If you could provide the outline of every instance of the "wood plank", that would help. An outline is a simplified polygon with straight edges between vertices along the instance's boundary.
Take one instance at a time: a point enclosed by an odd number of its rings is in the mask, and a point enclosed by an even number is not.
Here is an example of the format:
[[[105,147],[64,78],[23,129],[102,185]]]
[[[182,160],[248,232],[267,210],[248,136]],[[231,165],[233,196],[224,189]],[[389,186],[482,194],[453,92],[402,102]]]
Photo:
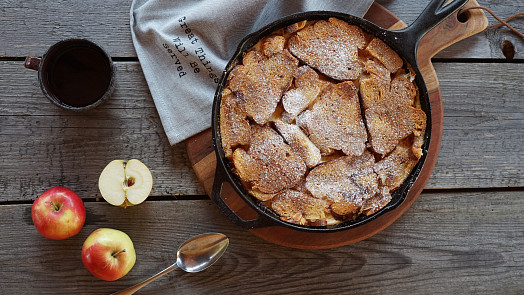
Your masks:
[[[102,46],[113,56],[136,56],[131,39],[129,16],[131,1],[115,0],[100,1],[95,4],[90,1],[72,0],[74,1],[62,0],[47,3],[34,0],[24,1],[0,0],[0,26],[2,30],[0,45],[0,56],[40,56],[53,44],[61,40],[71,38],[87,38]]]
[[[0,172],[0,201],[32,200],[46,188],[57,185],[61,185],[74,189],[82,198],[91,198],[100,197],[97,184],[100,172],[111,160],[136,158],[142,161],[150,168],[154,178],[154,187],[152,194],[158,196],[184,194],[203,194],[204,190],[198,182],[188,161],[184,143],[170,147],[139,66],[137,62],[117,64],[116,89],[109,101],[98,108],[84,113],[77,113],[63,110],[50,103],[43,95],[38,84],[36,72],[24,68],[22,62],[0,62],[0,91],[2,98],[0,102],[0,149],[2,168]]]
[[[31,200],[46,188],[55,185],[63,185],[74,189],[84,198],[100,197],[97,187],[98,174],[111,159],[134,157],[140,159],[150,167],[155,179],[153,194],[157,196],[182,194],[186,195],[205,194],[203,187],[199,184],[188,160],[184,144],[169,146],[153,102],[137,62],[118,62],[117,86],[114,95],[106,104],[86,113],[74,113],[61,110],[47,101],[41,92],[37,81],[36,72],[23,68],[22,62],[12,62],[2,61],[0,65],[0,92],[3,96],[0,102],[0,152],[3,156],[0,173],[0,201]],[[440,63],[435,65],[440,82],[444,104],[444,134],[437,164],[426,187],[434,189],[473,187],[522,187],[524,183],[524,169],[522,155],[524,121],[522,99],[524,91],[520,64]]]
[[[24,1],[0,0],[0,26],[3,30],[0,36],[0,56],[17,57],[30,55],[41,56],[49,46],[63,39],[77,37],[88,38],[100,44],[113,56],[122,57],[136,57],[130,34],[129,17],[130,1],[118,0],[110,0],[97,3],[96,10],[91,2],[78,0],[45,2],[32,0]],[[505,59],[499,47],[502,40],[509,40],[514,44],[516,51],[515,58],[524,59],[524,42],[506,29],[500,28],[488,31],[454,45],[436,56],[440,58],[490,58]],[[398,1],[384,0],[376,1],[386,7],[401,19],[409,24],[414,21],[429,1],[407,0]],[[503,1],[489,0],[479,4],[489,7],[503,19],[515,13],[524,11],[524,1]],[[524,32],[524,23],[521,18],[510,22],[518,29]],[[494,19],[490,17],[490,22],[495,23]]]
[[[30,218],[30,205],[0,206],[2,217],[15,222],[0,224],[1,241],[0,246],[0,290],[2,294],[32,294],[37,293],[70,294],[74,293],[91,294],[109,293],[131,285],[166,267],[175,260],[177,246],[188,237],[205,232],[222,232],[230,237],[230,247],[222,259],[203,273],[187,274],[176,271],[148,286],[141,294],[177,293],[182,294],[324,294],[327,287],[339,294],[352,292],[381,293],[385,288],[391,293],[427,294],[428,290],[433,294],[473,293],[478,294],[517,294],[523,292],[522,280],[524,276],[524,209],[521,200],[522,192],[424,193],[402,217],[385,230],[369,239],[347,246],[326,250],[298,250],[270,244],[235,227],[208,200],[192,201],[149,201],[139,206],[125,209],[111,206],[103,202],[86,202],[88,217],[84,228],[76,237],[63,241],[54,241],[43,238],[35,231]],[[80,259],[80,250],[83,242],[90,232],[100,227],[110,227],[122,230],[130,235],[137,251],[137,264],[127,276],[115,282],[105,282],[92,277],[83,266]]]
[[[524,105],[522,99],[524,95],[524,78],[521,64],[438,63],[435,67],[441,86],[444,109],[444,128],[441,149],[433,174],[426,188],[522,187],[524,183],[524,155],[523,151],[524,141]]]

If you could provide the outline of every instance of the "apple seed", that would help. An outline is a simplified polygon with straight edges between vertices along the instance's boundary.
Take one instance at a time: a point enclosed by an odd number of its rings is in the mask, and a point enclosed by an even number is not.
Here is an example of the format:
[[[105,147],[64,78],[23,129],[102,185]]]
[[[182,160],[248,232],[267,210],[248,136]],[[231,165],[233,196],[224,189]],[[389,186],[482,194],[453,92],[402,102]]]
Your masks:
[[[135,179],[133,177],[129,177],[127,180],[127,187],[130,187],[134,185],[135,183]]]

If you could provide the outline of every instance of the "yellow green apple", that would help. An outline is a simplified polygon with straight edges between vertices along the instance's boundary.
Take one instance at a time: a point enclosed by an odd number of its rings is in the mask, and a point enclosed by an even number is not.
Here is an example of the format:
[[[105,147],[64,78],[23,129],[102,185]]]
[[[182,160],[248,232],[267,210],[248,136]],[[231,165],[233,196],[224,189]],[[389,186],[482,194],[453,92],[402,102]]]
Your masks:
[[[84,242],[81,252],[81,258],[84,265],[95,277],[108,281],[114,281],[126,275],[133,267],[136,261],[136,253],[132,241],[128,235],[122,231],[108,228],[99,228],[90,234]]]

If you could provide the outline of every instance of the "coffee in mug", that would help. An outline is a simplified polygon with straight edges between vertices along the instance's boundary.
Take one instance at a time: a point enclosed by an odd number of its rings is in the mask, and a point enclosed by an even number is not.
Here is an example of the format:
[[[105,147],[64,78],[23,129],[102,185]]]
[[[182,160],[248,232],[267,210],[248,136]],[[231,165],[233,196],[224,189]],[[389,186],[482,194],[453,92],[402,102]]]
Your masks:
[[[45,96],[55,104],[66,109],[79,111],[92,108],[100,104],[110,96],[113,88],[114,80],[114,67],[110,56],[98,45],[88,40],[82,39],[69,39],[57,43],[49,48],[47,52],[41,58],[35,57],[26,57],[25,67],[32,69],[37,70],[41,88]]]

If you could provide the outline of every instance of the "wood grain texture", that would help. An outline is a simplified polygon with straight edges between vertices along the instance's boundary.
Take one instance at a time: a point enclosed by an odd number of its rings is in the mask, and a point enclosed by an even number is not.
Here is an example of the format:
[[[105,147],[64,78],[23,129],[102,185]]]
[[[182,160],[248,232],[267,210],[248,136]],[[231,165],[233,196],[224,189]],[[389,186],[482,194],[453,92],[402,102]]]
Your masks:
[[[192,170],[184,145],[169,146],[133,49],[129,29],[129,1],[118,0],[96,1],[34,1],[0,0],[0,164],[0,294],[108,294],[138,282],[171,264],[175,258],[175,248],[186,238],[202,232],[217,231],[226,233],[231,238],[231,245],[225,256],[211,268],[199,274],[187,274],[176,271],[148,286],[140,294],[347,294],[358,293],[387,294],[524,294],[524,222],[522,197],[524,184],[523,146],[524,112],[523,42],[503,28],[488,30],[455,44],[436,55],[435,69],[440,82],[444,109],[443,138],[439,157],[425,191],[400,219],[380,233],[356,244],[328,250],[296,250],[268,243],[236,227],[208,200],[186,200],[206,193]],[[86,37],[102,45],[117,61],[117,89],[109,102],[89,113],[71,113],[60,110],[46,100],[39,90],[36,73],[23,67],[23,58],[28,55],[40,55],[53,43],[68,37]],[[77,236],[65,241],[46,240],[36,232],[30,217],[30,205],[35,196],[50,186],[61,184],[75,189],[85,199],[97,198],[99,194],[96,184],[99,172],[108,161],[120,157],[138,157],[151,167],[155,180],[153,196],[141,206],[124,209],[110,206],[103,202],[86,201],[87,215],[86,227]],[[114,227],[125,231],[132,237],[138,252],[138,262],[127,276],[117,282],[103,282],[90,275],[80,261],[81,245],[89,233],[99,227]],[[429,0],[376,0],[409,24],[414,20]],[[524,11],[524,1],[494,0],[479,1],[503,17]],[[511,40],[516,49],[515,60],[504,63],[499,43],[506,39]],[[510,22],[522,31],[524,20],[520,18]],[[467,188],[482,188],[474,192]]]
[[[38,84],[36,72],[24,68],[22,62],[0,62],[0,152],[1,156],[0,185],[0,201],[9,201],[32,200],[46,188],[56,185],[62,185],[75,190],[82,198],[91,198],[100,197],[97,185],[100,172],[111,160],[136,158],[142,161],[150,168],[154,178],[154,187],[152,194],[158,196],[184,194],[202,194],[203,191],[189,165],[183,143],[171,147],[168,142],[139,65],[135,62],[117,62],[116,89],[111,98],[101,107],[82,113],[66,111],[51,104],[43,95]]]
[[[93,5],[92,2],[79,0],[46,2],[33,0],[20,2],[15,0],[1,0],[0,5],[0,56],[19,57],[30,55],[41,56],[48,47],[62,39],[74,37],[81,37],[90,39],[102,45],[112,56],[125,57],[136,57],[130,34],[129,19],[130,1],[122,0],[108,0]],[[485,32],[454,45],[441,53],[436,57],[443,58],[490,58],[505,59],[499,45],[504,40],[510,40],[515,46],[516,50],[515,59],[524,59],[524,42],[505,28],[496,28]],[[416,0],[377,0],[384,6],[408,24],[415,20],[429,0],[422,1]],[[479,3],[494,10],[500,17],[505,18],[517,12],[524,12],[524,1],[504,1],[490,0]],[[524,22],[521,18],[510,22],[517,28],[524,32]],[[490,23],[495,23],[494,19],[490,17]]]
[[[117,62],[117,89],[111,99],[99,108],[83,114],[63,111],[48,102],[41,92],[37,82],[36,72],[23,68],[23,62],[5,62],[0,62],[0,155],[0,201],[31,200],[45,188],[59,184],[75,188],[83,198],[100,197],[96,184],[100,172],[111,159],[133,157],[141,159],[151,167],[155,180],[153,195],[189,195],[206,193],[192,170],[183,144],[170,147],[158,117],[138,63],[134,62]],[[442,144],[438,161],[426,188],[432,189],[457,188],[524,187],[524,163],[522,155],[524,120],[523,116],[524,78],[521,64],[461,63],[436,63],[435,67],[440,83],[444,108],[444,127]]]
[[[523,66],[519,64],[487,64],[465,63],[437,63],[435,66],[441,86],[444,109],[444,130],[441,151],[434,172],[428,184],[430,188],[522,187],[524,183],[524,156],[523,152],[524,140],[524,83]],[[478,76],[473,72],[484,73]]]
[[[111,0],[94,3],[90,1],[72,0],[63,0],[48,2],[32,0],[28,1],[2,0],[0,4],[0,25],[2,29],[0,45],[0,56],[20,56],[33,55],[40,56],[53,44],[61,40],[71,38],[87,38],[97,43],[106,49],[111,56],[136,56],[131,39],[129,16],[131,1],[119,0]]]
[[[229,236],[231,242],[227,252],[213,267],[201,273],[189,274],[176,271],[148,286],[141,294],[326,294],[326,288],[337,294],[359,293],[378,294],[387,289],[389,294],[451,294],[455,293],[482,294],[518,294],[523,292],[524,264],[524,218],[520,192],[451,193],[426,193],[394,224],[375,236],[359,243],[330,250],[296,250],[273,245],[235,227],[219,212],[211,201],[149,201],[139,206],[125,209],[111,206],[103,202],[87,203],[87,218],[85,227],[76,237],[63,241],[53,241],[41,237],[33,227],[30,217],[30,205],[1,206],[2,218],[24,221],[11,224],[0,223],[0,265],[0,293],[7,294],[61,293],[106,294],[131,285],[166,267],[176,259],[176,248],[183,240],[198,233],[219,231]],[[128,275],[116,282],[106,282],[96,279],[81,265],[80,254],[82,243],[89,233],[99,227],[113,227],[124,231],[130,235],[137,251],[137,263]]]

